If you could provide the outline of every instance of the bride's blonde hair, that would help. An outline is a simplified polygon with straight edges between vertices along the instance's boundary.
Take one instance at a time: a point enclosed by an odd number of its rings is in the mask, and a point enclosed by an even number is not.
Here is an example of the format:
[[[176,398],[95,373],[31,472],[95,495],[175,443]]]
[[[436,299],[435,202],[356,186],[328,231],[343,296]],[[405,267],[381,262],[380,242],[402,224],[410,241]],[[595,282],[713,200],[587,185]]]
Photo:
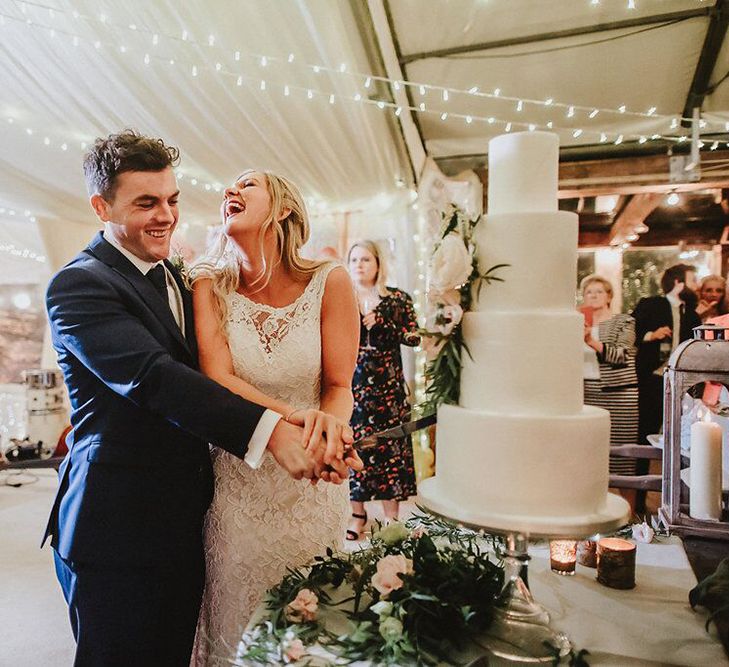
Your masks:
[[[302,258],[299,252],[310,236],[310,225],[304,200],[297,186],[287,179],[269,171],[249,169],[241,173],[236,183],[250,173],[263,174],[271,200],[271,209],[259,232],[259,248],[264,267],[248,287],[254,287],[254,293],[266,287],[270,281],[272,273],[279,264],[296,280],[306,281],[323,263]],[[190,268],[190,280],[193,285],[198,279],[211,278],[214,297],[214,305],[221,329],[227,320],[228,314],[226,295],[239,289],[241,258],[237,246],[224,232],[222,223],[216,231],[216,237],[207,250]],[[264,239],[271,228],[275,232],[278,258],[270,266],[266,261],[264,250]],[[288,208],[289,214],[281,217]]]

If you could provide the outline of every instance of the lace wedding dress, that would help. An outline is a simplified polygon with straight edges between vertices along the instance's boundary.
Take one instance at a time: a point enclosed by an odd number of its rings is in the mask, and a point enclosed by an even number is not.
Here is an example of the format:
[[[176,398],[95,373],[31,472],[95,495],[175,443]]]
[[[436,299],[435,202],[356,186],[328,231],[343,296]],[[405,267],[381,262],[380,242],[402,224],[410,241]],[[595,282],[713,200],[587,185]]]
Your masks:
[[[243,630],[256,606],[262,602],[266,590],[281,580],[287,569],[304,565],[329,547],[340,549],[349,515],[349,488],[346,482],[339,486],[327,483],[312,486],[308,480],[293,480],[266,451],[260,468],[253,470],[239,459],[221,449],[214,448],[212,454],[215,477],[215,495],[206,518],[205,535],[206,563],[206,585],[192,660],[194,666],[225,664],[233,657]],[[237,293],[229,294],[227,332],[235,373],[266,394],[281,399],[298,408],[318,407],[320,399],[321,363],[320,310],[326,279],[334,264],[326,264],[315,273],[301,296],[292,304],[279,308],[256,303]]]

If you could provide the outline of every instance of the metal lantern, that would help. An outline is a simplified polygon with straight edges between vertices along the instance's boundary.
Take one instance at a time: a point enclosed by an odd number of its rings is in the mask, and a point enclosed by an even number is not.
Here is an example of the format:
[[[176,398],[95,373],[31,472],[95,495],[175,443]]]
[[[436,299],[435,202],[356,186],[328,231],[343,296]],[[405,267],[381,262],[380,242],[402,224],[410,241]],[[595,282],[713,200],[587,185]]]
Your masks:
[[[709,325],[702,325],[694,329],[694,338],[683,342],[671,354],[664,377],[664,435],[662,489],[662,505],[659,511],[660,520],[667,529],[676,534],[725,539],[729,534],[729,523],[723,511],[721,521],[699,519],[689,516],[689,488],[681,481],[681,470],[687,468],[688,462],[681,454],[681,434],[682,400],[688,390],[699,383],[708,382],[729,385],[729,327]]]

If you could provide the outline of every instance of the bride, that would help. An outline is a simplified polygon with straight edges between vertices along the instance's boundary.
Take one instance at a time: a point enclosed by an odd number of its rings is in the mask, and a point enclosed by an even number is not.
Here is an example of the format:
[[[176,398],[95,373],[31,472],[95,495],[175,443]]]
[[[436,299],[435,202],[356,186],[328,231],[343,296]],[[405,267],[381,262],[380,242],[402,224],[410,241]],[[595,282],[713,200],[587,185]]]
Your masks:
[[[352,285],[344,267],[302,259],[298,252],[310,235],[304,201],[295,185],[270,172],[246,171],[226,190],[221,210],[223,226],[218,246],[192,268],[193,297],[201,371],[233,391],[282,414],[287,420],[304,427],[304,446],[331,467],[321,472],[321,478],[335,483],[312,484],[305,480],[293,480],[267,452],[256,471],[220,449],[214,449],[215,495],[207,515],[205,529],[206,582],[192,663],[199,667],[234,655],[241,633],[266,590],[284,577],[287,568],[301,566],[327,549],[340,547],[349,512],[348,467],[362,469],[356,453],[343,460],[344,442],[352,441],[348,423],[353,405],[351,385],[358,347],[359,317]]]

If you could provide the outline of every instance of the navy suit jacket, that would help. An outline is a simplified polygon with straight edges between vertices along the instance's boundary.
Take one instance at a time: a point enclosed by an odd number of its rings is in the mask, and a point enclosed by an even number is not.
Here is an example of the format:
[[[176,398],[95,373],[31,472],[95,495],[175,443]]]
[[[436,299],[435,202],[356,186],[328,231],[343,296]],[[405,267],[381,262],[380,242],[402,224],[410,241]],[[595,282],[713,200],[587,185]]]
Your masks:
[[[151,282],[127,258],[98,234],[85,250],[53,277],[48,287],[46,301],[53,341],[70,395],[72,431],[68,453],[60,469],[60,484],[43,541],[52,534],[52,545],[62,558],[81,563],[116,563],[132,565],[154,565],[200,555],[203,516],[212,497],[213,481],[208,442],[242,458],[264,408],[241,398],[199,373],[191,297],[174,266],[166,262],[183,295],[186,337],[182,335],[169,308]]]
[[[632,315],[635,319],[637,352],[636,357],[636,368],[639,378],[649,376],[660,366],[660,341],[653,341],[645,342],[643,338],[647,332],[654,331],[660,327],[667,326],[673,329],[673,316],[670,301],[664,296],[653,296],[640,299]],[[693,337],[693,328],[701,325],[701,320],[694,310],[690,305],[686,305],[684,313],[680,319],[679,341],[682,342]]]

